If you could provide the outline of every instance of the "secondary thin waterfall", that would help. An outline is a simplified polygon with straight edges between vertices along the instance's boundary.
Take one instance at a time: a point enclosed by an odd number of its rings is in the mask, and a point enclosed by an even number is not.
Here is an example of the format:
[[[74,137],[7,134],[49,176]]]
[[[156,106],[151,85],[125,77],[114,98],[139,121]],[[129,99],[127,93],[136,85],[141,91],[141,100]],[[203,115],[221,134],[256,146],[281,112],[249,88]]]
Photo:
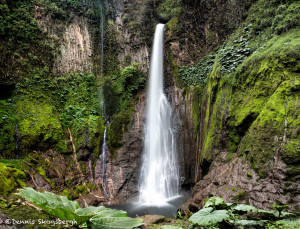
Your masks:
[[[109,196],[108,185],[106,177],[107,167],[107,154],[108,152],[106,136],[107,130],[107,123],[105,126],[104,137],[103,137],[102,154],[102,184],[105,196]]]
[[[163,73],[164,25],[162,24],[158,24],[155,31],[150,68],[147,111],[145,131],[143,158],[140,179],[139,190],[140,194],[139,199],[140,203],[145,203],[157,205],[165,202],[169,199],[178,195],[179,179],[176,150],[175,135],[171,122],[172,114],[171,108],[163,91]]]

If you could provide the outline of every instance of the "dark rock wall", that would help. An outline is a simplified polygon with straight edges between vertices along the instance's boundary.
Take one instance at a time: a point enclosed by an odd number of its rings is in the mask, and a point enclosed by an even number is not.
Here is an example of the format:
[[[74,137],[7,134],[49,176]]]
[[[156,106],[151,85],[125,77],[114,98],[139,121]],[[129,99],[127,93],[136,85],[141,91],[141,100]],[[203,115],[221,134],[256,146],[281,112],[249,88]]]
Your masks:
[[[178,24],[172,27],[172,35],[169,39],[169,44],[172,51],[175,63],[181,65],[187,65],[196,63],[198,59],[212,52],[224,42],[231,34],[246,18],[249,7],[257,0],[237,0],[233,1],[229,0],[218,1],[200,0],[193,1],[189,0],[182,0],[182,11],[178,17]]]

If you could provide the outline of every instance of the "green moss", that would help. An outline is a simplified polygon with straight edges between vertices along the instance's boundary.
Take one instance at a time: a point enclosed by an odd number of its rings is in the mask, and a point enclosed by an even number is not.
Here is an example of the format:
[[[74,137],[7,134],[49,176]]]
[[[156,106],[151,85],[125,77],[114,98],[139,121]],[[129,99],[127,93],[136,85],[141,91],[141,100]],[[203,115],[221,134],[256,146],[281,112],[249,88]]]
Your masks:
[[[278,150],[279,150],[283,158],[288,162],[291,156],[298,157],[297,150],[294,149],[294,141],[289,141],[285,143],[283,149],[279,147],[287,129],[294,127],[294,122],[297,121],[299,114],[299,109],[293,105],[298,102],[298,90],[294,80],[290,80],[282,82],[275,92],[270,96],[256,119],[251,126],[249,131],[242,140],[240,149],[240,153],[246,153],[248,159],[250,160],[252,168],[256,169],[260,176],[264,176],[266,171],[268,170],[268,163],[273,157]],[[297,158],[294,162],[297,163]],[[279,140],[275,140],[276,137]]]
[[[296,140],[292,140],[285,143],[284,146],[283,152],[284,152],[282,156],[285,163],[290,164],[299,164],[300,160],[300,142]]]
[[[86,174],[86,166],[84,162],[81,162],[80,164],[81,170],[84,175]]]
[[[201,160],[206,159],[204,160],[210,161],[213,156],[217,155],[219,151],[218,146],[221,142],[219,141],[223,140],[221,136],[223,130],[224,122],[224,116],[228,115],[227,112],[228,106],[231,96],[231,89],[229,85],[223,82],[226,78],[220,78],[220,66],[218,62],[216,62],[212,71],[210,75],[209,81],[206,89],[207,91],[207,98],[205,98],[206,108],[205,120],[204,127],[205,128],[202,134],[205,135],[204,142],[202,149]]]
[[[96,187],[95,186],[90,184],[86,184],[86,185],[90,190],[95,191]]]
[[[300,67],[299,44],[299,29],[290,29],[278,36],[270,33],[271,24],[265,25],[270,29],[262,28],[260,35],[254,34],[256,22],[250,26],[250,20],[255,20],[252,15],[247,20],[244,26],[236,31],[217,53],[215,61],[204,90],[202,103],[204,114],[201,132],[202,143],[201,159],[212,160],[226,143],[228,161],[235,157],[237,152],[241,155],[245,155],[258,174],[263,177],[269,169],[268,164],[278,151],[285,161],[298,156],[297,140],[300,134],[296,126],[299,126],[299,71]],[[271,4],[274,12],[277,6],[272,3],[259,1],[255,7]],[[265,9],[261,8],[260,10],[254,9],[249,11],[256,15],[263,14]],[[285,142],[282,147],[284,135]]]
[[[20,159],[2,159],[4,160],[0,160],[0,164],[1,162],[4,166],[8,167],[11,167],[21,170],[21,166],[24,160]]]
[[[194,134],[196,137],[199,129],[200,120],[201,104],[201,97],[203,92],[203,88],[199,86],[195,86],[197,87],[193,87],[192,94],[192,115],[194,126]]]
[[[235,202],[240,203],[238,202],[245,201],[249,201],[249,197],[247,192],[245,190],[241,190],[237,195],[233,196],[232,201]]]
[[[37,168],[38,173],[44,177],[46,181],[50,184],[53,189],[55,186],[53,182],[53,181],[50,180],[47,176],[45,171],[42,166],[41,166]]]
[[[24,172],[18,169],[4,166],[1,162],[0,164],[0,195],[5,197],[9,195],[16,187],[25,186],[25,184],[26,176]]]
[[[84,185],[79,185],[81,186],[76,186],[75,191],[82,194],[88,194],[88,191],[86,186]]]
[[[15,138],[17,131],[17,126],[18,118],[15,113],[15,105],[12,99],[8,99],[6,100],[0,100],[0,136],[1,134],[0,143],[0,154],[5,157],[12,157],[14,153],[19,146],[17,145],[16,144]]]
[[[248,171],[247,176],[249,179],[252,179],[252,174],[253,173],[249,172]]]
[[[298,70],[299,61],[296,61],[298,55],[295,51],[299,45],[295,41],[299,35],[298,31],[294,30],[280,37],[275,37],[269,41],[267,46],[263,49],[251,55],[237,70],[234,76],[236,80],[230,114],[231,118],[228,148],[231,152],[235,152],[240,141],[247,132],[249,128],[256,128],[258,124],[260,128],[271,122],[278,128],[282,123],[283,119],[286,115],[285,111],[288,99],[294,101],[295,94],[291,96],[286,95],[293,91],[298,90],[296,85],[298,74],[294,73]],[[258,134],[258,133],[268,131],[267,130],[256,130],[251,133],[257,132],[257,135],[263,135],[258,139],[266,138],[264,133]],[[246,147],[242,147],[242,152],[252,148],[254,143],[250,143]],[[269,147],[268,159],[273,154],[269,152],[274,150],[275,145]],[[251,127],[256,119],[259,119],[259,123],[254,127]],[[269,130],[276,135],[279,131]],[[246,137],[245,141],[253,141]],[[294,110],[288,107],[287,110]],[[273,141],[267,137],[271,142]]]
[[[72,200],[77,198],[78,197],[74,198],[73,197],[73,196],[70,190],[66,189],[65,188],[61,194],[62,194],[62,195],[67,197],[68,199]]]
[[[123,135],[127,132],[129,124],[131,123],[134,111],[134,106],[132,105],[129,109],[125,111],[113,116],[110,123],[108,130],[108,138],[109,150],[112,155],[113,156],[116,149],[117,149],[122,146],[121,142]]]
[[[62,193],[61,194],[65,196],[69,199],[74,200],[78,198],[80,194],[88,194],[88,190],[87,187],[92,187],[91,185],[87,186],[83,185],[75,186],[73,190],[68,189],[64,189]]]
[[[286,180],[290,181],[294,181],[295,182],[299,180],[300,169],[299,164],[297,165],[289,165],[287,168],[286,176]]]
[[[183,80],[180,76],[180,69],[178,65],[179,64],[176,64],[174,59],[173,57],[173,53],[171,51],[170,47],[167,47],[167,49],[169,60],[170,65],[169,63],[169,65],[171,69],[173,79],[177,87],[182,88],[184,88],[184,84],[185,84]]]
[[[21,100],[17,102],[17,111],[18,115],[22,118],[19,123],[19,128],[20,134],[22,138],[22,143],[25,149],[37,149],[46,148],[50,147],[59,142],[60,139],[63,138],[63,134],[62,127],[58,119],[55,115],[56,112],[54,107],[52,105],[28,98],[27,99]]]
[[[105,122],[103,118],[100,116],[98,116],[90,115],[88,119],[89,140],[89,146],[95,156],[97,157],[100,151],[100,148],[102,144],[105,126]]]

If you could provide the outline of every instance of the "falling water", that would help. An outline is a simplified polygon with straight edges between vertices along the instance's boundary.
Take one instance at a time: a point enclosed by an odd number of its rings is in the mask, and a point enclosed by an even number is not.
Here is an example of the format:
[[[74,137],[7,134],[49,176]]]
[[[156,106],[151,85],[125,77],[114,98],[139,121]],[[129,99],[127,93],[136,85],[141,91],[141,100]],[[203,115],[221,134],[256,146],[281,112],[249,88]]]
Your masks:
[[[175,136],[171,121],[172,113],[171,108],[163,91],[163,49],[164,25],[159,23],[156,27],[150,67],[150,81],[148,91],[148,100],[145,133],[143,159],[140,180],[139,190],[140,194],[139,199],[139,203],[146,203],[152,205],[160,205],[172,198],[178,196],[179,179],[177,163],[175,140]]]
[[[102,180],[102,185],[104,192],[105,195],[108,196],[109,196],[108,185],[106,177],[107,167],[107,150],[108,152],[106,136],[107,134],[107,125],[106,123],[105,128],[103,140],[102,151],[102,177],[101,182]]]

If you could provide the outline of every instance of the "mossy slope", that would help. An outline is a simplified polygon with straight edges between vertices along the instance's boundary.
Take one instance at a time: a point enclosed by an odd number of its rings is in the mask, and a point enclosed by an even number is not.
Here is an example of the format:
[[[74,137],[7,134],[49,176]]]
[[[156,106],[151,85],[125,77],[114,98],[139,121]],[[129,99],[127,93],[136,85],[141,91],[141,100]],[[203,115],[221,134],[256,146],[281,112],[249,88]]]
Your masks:
[[[280,2],[273,1],[269,2],[258,1],[250,10],[249,16],[244,25],[233,34],[230,38],[216,53],[215,61],[207,80],[201,102],[201,113],[200,134],[201,142],[199,158],[202,164],[206,161],[211,162],[222,151],[228,151],[228,160],[237,155],[245,155],[253,167],[263,178],[271,168],[271,164],[276,164],[275,158],[281,157],[288,165],[288,170],[291,174],[289,179],[296,179],[295,165],[299,163],[299,128],[299,80],[300,58],[299,54],[300,46],[300,30],[295,28],[299,20],[297,19],[283,30],[279,30],[277,26],[286,25],[288,17],[298,18],[298,13],[290,9],[299,7],[299,4],[292,1]],[[266,24],[261,24],[255,17],[260,17],[272,21]],[[266,6],[270,7],[267,12],[259,10]],[[278,15],[282,16],[280,20]]]

